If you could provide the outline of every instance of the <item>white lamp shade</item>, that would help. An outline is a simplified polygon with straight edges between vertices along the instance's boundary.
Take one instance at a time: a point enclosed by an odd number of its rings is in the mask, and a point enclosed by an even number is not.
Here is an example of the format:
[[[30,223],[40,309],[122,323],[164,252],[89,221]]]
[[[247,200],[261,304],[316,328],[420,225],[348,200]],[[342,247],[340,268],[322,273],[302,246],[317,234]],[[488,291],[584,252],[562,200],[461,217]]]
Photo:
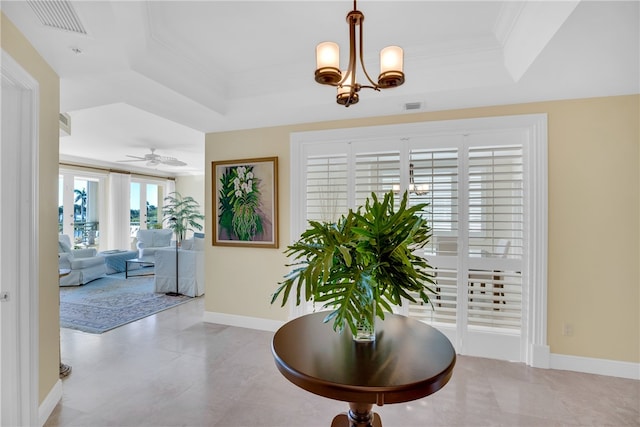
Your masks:
[[[316,69],[321,69],[326,67],[330,67],[334,68],[339,69],[339,47],[336,43],[332,42],[323,42],[318,44],[316,48],[316,61],[317,65]]]
[[[380,75],[390,71],[403,72],[403,49],[397,46],[388,46],[381,50],[380,55]]]
[[[336,92],[340,95],[341,94],[347,94],[351,91],[352,83],[356,84],[354,83],[356,82],[352,82],[352,74],[346,70],[342,71],[342,76],[345,76],[344,81],[341,86],[338,87],[338,91]]]

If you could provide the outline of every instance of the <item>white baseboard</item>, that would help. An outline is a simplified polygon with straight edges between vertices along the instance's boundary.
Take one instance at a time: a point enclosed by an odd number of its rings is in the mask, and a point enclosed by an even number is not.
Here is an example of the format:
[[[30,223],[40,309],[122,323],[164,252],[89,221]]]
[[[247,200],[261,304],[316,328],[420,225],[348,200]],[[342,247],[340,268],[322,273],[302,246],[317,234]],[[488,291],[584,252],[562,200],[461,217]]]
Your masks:
[[[62,381],[58,380],[52,388],[39,407],[38,412],[39,426],[43,426],[50,416],[58,403],[62,398],[63,394]]]
[[[533,350],[532,359],[530,363],[533,367],[573,371],[640,380],[640,364],[636,363],[557,354],[550,353],[548,346],[537,345]],[[205,311],[203,318],[203,322],[274,332],[287,322],[260,318]]]
[[[533,367],[539,368],[550,369],[550,347],[547,345],[541,345],[537,344],[532,346],[531,353],[531,359],[526,362]]]
[[[640,364],[636,363],[612,360],[591,358],[576,356],[556,354],[550,354],[550,369],[566,370],[617,377],[640,380]]]
[[[213,312],[209,312],[205,311],[203,317],[203,321],[209,323],[213,323],[245,328],[267,331],[274,332],[278,330],[286,322],[267,319],[244,316]]]

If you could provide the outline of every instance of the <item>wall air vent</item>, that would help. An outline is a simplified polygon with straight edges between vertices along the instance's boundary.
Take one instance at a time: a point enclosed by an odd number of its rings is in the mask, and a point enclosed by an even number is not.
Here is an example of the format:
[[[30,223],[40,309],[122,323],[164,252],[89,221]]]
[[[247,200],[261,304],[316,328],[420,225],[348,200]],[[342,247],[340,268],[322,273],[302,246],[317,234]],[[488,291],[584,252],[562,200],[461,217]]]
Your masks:
[[[49,27],[79,34],[86,35],[87,33],[84,27],[80,21],[70,1],[66,0],[26,0],[43,25]]]
[[[59,116],[59,128],[60,130],[59,135],[62,136],[70,136],[71,132],[71,119],[68,113],[60,113]]]
[[[418,110],[422,109],[422,102],[410,102],[404,104],[404,110],[408,111],[411,110]]]

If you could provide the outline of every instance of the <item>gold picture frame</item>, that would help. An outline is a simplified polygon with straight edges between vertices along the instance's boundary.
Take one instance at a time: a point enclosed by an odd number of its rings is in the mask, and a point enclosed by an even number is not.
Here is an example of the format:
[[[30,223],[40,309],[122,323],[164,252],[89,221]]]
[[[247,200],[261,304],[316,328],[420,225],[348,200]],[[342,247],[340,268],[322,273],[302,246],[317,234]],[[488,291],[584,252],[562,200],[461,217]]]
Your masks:
[[[247,247],[278,248],[278,157],[265,157],[239,160],[216,161],[212,163],[212,199],[214,216],[213,221],[213,246],[234,246]]]

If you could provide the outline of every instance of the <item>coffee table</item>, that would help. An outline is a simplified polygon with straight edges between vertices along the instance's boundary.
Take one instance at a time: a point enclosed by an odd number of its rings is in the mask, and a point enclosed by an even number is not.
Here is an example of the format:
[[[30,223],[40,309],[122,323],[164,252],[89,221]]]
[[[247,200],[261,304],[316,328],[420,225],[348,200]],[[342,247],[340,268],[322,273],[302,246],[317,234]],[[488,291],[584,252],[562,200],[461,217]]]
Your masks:
[[[134,277],[153,275],[155,273],[147,273],[131,275],[129,273],[129,269],[131,264],[137,264],[140,268],[145,267],[151,267],[155,265],[154,260],[150,259],[138,258],[132,258],[134,259],[129,259],[125,261],[125,278]]]
[[[118,250],[110,250],[108,251],[98,252],[97,256],[103,256],[105,259],[106,274],[113,274],[125,271],[126,269],[126,260],[134,259],[138,257],[138,251]]]
[[[349,412],[337,415],[333,420],[331,427],[381,427],[381,418],[372,412],[373,405],[406,402],[427,396],[441,389],[451,378],[456,360],[455,350],[446,336],[434,328],[414,319],[399,315],[385,314],[385,321],[376,320],[376,340],[368,343],[355,342],[348,330],[340,334],[333,331],[331,322],[327,323],[322,322],[328,312],[319,312],[297,318],[283,325],[275,334],[272,341],[272,351],[278,370],[291,382],[309,392],[332,399],[349,402]],[[302,419],[300,425],[307,424]]]

